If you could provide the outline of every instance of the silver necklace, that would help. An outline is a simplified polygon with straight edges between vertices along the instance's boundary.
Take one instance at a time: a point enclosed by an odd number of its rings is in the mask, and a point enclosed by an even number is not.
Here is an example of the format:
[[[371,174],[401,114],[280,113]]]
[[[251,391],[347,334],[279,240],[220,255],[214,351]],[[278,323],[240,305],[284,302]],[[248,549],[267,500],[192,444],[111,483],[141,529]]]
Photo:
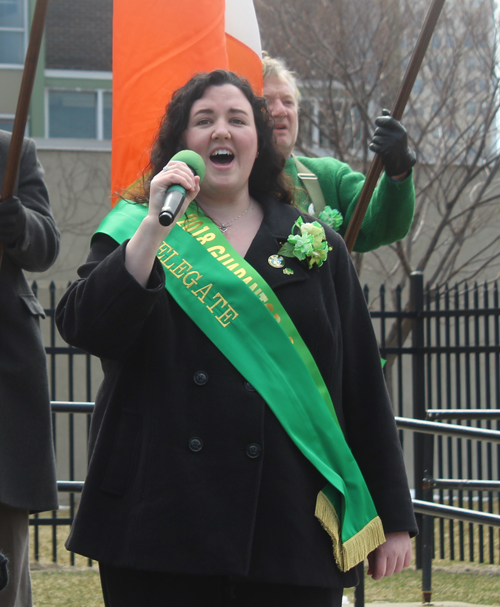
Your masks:
[[[205,215],[215,223],[222,233],[225,233],[232,224],[236,221],[242,217],[249,211],[252,206],[252,202],[251,200],[246,210],[236,217],[228,221],[221,223],[218,222],[209,215],[203,208],[201,209]]]

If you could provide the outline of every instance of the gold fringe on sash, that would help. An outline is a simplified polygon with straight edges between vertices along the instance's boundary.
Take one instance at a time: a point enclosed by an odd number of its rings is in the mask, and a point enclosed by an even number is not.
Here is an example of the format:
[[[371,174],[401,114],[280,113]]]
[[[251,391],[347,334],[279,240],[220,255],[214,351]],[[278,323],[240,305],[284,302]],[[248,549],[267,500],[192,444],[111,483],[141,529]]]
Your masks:
[[[332,504],[323,492],[320,492],[317,497],[315,515],[318,519],[325,530],[330,536],[332,540],[334,557],[339,569],[344,572],[347,571],[359,563],[363,561],[366,556],[376,548],[385,542],[385,537],[381,520],[378,516],[373,519],[364,527],[360,531],[343,543],[341,537],[341,525],[337,514]]]

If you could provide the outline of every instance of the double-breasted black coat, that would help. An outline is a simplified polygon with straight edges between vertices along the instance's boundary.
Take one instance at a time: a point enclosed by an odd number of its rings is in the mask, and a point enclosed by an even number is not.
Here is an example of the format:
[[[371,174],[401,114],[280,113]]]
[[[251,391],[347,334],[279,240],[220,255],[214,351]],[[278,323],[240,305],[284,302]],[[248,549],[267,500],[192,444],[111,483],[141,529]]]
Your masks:
[[[38,161],[33,141],[26,139],[23,144],[16,194],[25,208],[26,222],[24,236],[11,245],[5,245],[0,270],[0,502],[11,507],[39,511],[57,508],[55,463],[52,442],[51,419],[45,350],[42,342],[39,320],[45,314],[26,280],[22,270],[37,272],[45,271],[53,264],[58,254],[60,237],[51,212],[47,190],[43,181],[43,169]],[[0,174],[3,178],[11,135],[0,130]]]
[[[91,430],[89,471],[78,512],[66,547],[105,563],[123,567],[196,574],[225,574],[283,583],[337,587],[353,585],[357,580],[354,571],[343,574],[335,566],[330,539],[314,516],[316,496],[326,482],[297,449],[259,394],[205,336],[165,291],[163,266],[156,260],[147,289],[140,286],[124,267],[125,247],[102,235],[96,237],[87,263],[79,269],[81,279],[70,286],[57,308],[57,323],[64,339],[102,358],[105,376],[96,400]],[[341,237],[328,229],[332,250],[322,267],[310,270],[296,259],[286,260],[292,276],[270,266],[267,259],[278,252],[299,214],[298,210],[269,198],[260,201],[266,216],[245,257],[275,291],[310,349],[329,389],[344,431],[368,484],[386,531],[416,530],[400,447],[371,323],[360,286]]]

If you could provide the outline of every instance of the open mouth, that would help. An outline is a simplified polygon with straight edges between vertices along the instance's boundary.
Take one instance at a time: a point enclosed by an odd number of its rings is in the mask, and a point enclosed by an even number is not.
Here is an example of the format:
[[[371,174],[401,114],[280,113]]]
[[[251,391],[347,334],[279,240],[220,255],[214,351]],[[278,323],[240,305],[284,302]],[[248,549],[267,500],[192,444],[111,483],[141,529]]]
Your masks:
[[[220,165],[227,165],[231,163],[234,158],[234,154],[230,151],[225,149],[220,149],[213,152],[210,156],[210,160],[214,163]]]

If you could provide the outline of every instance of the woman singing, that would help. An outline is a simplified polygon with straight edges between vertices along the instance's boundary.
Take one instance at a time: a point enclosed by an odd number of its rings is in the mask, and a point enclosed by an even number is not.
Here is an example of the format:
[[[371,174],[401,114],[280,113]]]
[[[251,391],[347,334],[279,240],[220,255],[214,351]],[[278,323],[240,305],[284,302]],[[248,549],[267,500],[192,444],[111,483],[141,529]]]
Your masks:
[[[58,306],[57,322],[64,340],[101,358],[105,376],[97,396],[91,427],[89,468],[81,503],[66,547],[99,562],[105,603],[108,607],[167,606],[330,607],[341,605],[343,587],[356,585],[355,565],[368,555],[370,573],[377,579],[408,566],[411,556],[410,534],[417,533],[399,441],[382,372],[376,340],[360,286],[343,241],[334,231],[294,208],[282,171],[283,161],[274,149],[272,125],[263,99],[255,96],[247,82],[228,71],[197,75],[174,94],[157,135],[142,192],[131,202],[124,200],[106,217],[93,239],[88,260]],[[187,196],[176,221],[166,228],[157,220],[169,186],[182,185]],[[181,160],[170,160],[179,150],[190,150],[202,157],[206,170],[203,181]]]

